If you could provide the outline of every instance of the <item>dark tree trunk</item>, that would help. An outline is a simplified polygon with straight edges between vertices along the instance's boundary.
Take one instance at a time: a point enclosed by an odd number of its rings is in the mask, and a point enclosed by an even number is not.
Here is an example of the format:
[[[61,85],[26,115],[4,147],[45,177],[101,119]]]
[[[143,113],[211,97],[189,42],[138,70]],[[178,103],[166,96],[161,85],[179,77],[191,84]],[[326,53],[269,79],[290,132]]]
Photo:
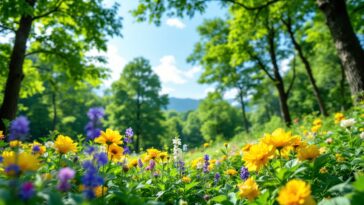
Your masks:
[[[27,15],[23,15],[20,19],[18,28],[15,34],[15,39],[12,51],[10,58],[9,67],[8,65],[9,70],[6,82],[3,101],[0,110],[0,130],[6,130],[3,120],[13,120],[16,116],[20,90],[22,81],[24,77],[23,69],[23,65],[25,57],[26,49],[26,44],[31,30],[32,24],[32,16]],[[26,2],[32,7],[34,7],[36,0],[27,0]]]
[[[52,128],[53,126],[53,130],[56,130],[57,120],[57,113],[56,98],[56,94],[54,91],[52,94],[52,98],[53,114],[53,123]]]
[[[277,61],[276,53],[275,48],[274,38],[275,34],[274,28],[269,28],[268,41],[269,55],[270,53],[271,62],[273,66],[273,70],[275,83],[279,96],[279,100],[281,115],[285,122],[287,126],[290,126],[292,123],[288,105],[288,96],[286,91],[285,90],[284,83],[282,78],[279,72],[279,67]]]
[[[244,126],[247,133],[249,133],[249,124],[246,114],[245,105],[243,93],[243,88],[241,87],[239,87],[239,98],[241,106],[242,113]]]
[[[343,66],[344,66],[347,80],[350,86],[351,93],[357,101],[363,99],[360,93],[364,91],[364,52],[355,33],[353,28],[348,14],[346,5],[345,0],[317,0],[317,4],[326,17],[326,23],[330,31],[335,44],[336,49]]]
[[[135,151],[138,152],[140,151],[140,139],[142,134],[141,131],[141,102],[140,98],[141,98],[140,94],[140,90],[139,86],[137,91],[136,106],[136,134],[135,147]]]
[[[308,60],[305,56],[302,49],[301,45],[299,44],[295,38],[291,23],[291,19],[290,18],[286,21],[282,20],[286,27],[292,42],[296,51],[297,51],[300,58],[303,63],[309,78],[311,84],[313,88],[313,92],[320,110],[321,114],[325,116],[328,116],[326,109],[319,90],[315,79],[313,75],[311,66]]]
[[[341,103],[341,110],[344,111],[345,111],[345,100],[346,102],[345,97],[345,72],[344,68],[340,62],[341,75],[340,86]]]

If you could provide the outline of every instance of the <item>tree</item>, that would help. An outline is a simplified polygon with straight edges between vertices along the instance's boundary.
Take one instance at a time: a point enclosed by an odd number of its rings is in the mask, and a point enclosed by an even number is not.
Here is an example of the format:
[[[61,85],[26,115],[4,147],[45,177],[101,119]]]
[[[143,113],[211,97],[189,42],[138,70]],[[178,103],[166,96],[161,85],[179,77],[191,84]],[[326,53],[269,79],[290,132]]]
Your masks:
[[[241,106],[243,123],[245,130],[249,133],[249,122],[246,113],[246,101],[245,99],[255,83],[254,74],[256,73],[256,69],[243,65],[231,66],[230,63],[233,52],[228,43],[229,28],[227,23],[224,20],[216,18],[217,19],[205,20],[203,24],[198,27],[198,31],[200,35],[200,39],[198,43],[195,44],[194,51],[188,58],[189,62],[203,66],[204,70],[199,80],[200,83],[217,84],[218,90],[225,91],[230,89],[234,89],[238,90],[236,97]]]
[[[0,130],[5,130],[4,119],[10,120],[15,118],[21,85],[24,78],[24,62],[26,58],[37,53],[42,58],[51,58],[55,61],[62,62],[69,65],[64,67],[63,71],[76,78],[82,78],[84,69],[82,68],[90,61],[85,57],[84,52],[93,49],[106,51],[107,36],[120,35],[121,22],[117,15],[118,4],[110,8],[103,8],[101,0],[81,1],[71,0],[73,1],[57,0],[48,1],[42,0],[2,0],[0,10],[0,33],[7,35],[14,35],[14,41],[11,50],[8,62],[8,70],[4,93],[3,102],[0,109]],[[100,75],[97,69],[93,71],[96,75]]]
[[[163,108],[168,104],[168,99],[166,95],[160,95],[161,85],[159,78],[152,70],[149,61],[141,57],[135,59],[126,65],[120,77],[120,79],[112,84],[110,103],[106,108],[106,112],[109,116],[106,124],[110,127],[121,130],[124,130],[129,127],[132,127],[136,136],[134,144],[136,151],[139,151],[140,147],[155,146],[159,145],[159,138],[163,132],[163,127],[161,121],[165,119],[161,110]]]
[[[317,0],[317,3],[320,9],[324,14],[326,18],[326,23],[330,31],[335,44],[336,49],[344,68],[347,79],[349,83],[352,95],[354,96],[357,101],[363,99],[364,85],[364,51],[354,31],[347,9],[346,0]]]

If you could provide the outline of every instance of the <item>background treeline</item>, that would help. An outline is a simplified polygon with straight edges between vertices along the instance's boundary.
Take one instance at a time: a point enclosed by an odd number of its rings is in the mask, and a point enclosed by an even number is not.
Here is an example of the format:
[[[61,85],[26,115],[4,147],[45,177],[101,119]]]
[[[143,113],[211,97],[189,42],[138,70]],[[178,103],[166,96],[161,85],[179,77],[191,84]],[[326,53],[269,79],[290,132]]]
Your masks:
[[[364,3],[358,0],[318,1],[262,0],[234,1],[219,1],[227,13],[225,18],[206,19],[197,29],[200,37],[187,61],[202,66],[204,70],[198,82],[214,86],[216,90],[203,99],[196,110],[185,112],[173,112],[165,109],[168,104],[168,96],[161,94],[161,84],[158,77],[152,70],[149,61],[141,57],[129,62],[116,82],[104,92],[99,89],[102,82],[109,74],[103,57],[86,55],[92,49],[106,51],[107,36],[121,36],[121,18],[117,14],[118,4],[106,9],[100,1],[49,1],[21,0],[14,2],[6,0],[1,2],[0,13],[0,33],[10,41],[0,43],[0,99],[3,103],[0,110],[0,128],[5,129],[7,122],[18,115],[25,115],[31,120],[31,133],[34,139],[46,136],[50,130],[57,130],[72,137],[83,132],[88,120],[85,112],[91,107],[104,107],[107,113],[102,126],[122,131],[131,126],[137,137],[134,143],[136,149],[153,146],[158,147],[169,144],[174,136],[179,135],[184,143],[192,147],[211,140],[224,140],[245,135],[251,131],[264,129],[272,125],[289,126],[307,114],[325,115],[350,108],[354,102],[361,99],[360,94],[364,89],[363,21]],[[192,17],[196,12],[204,12],[208,7],[209,1],[156,1],[140,0],[140,5],[132,12],[137,20],[155,22],[158,26],[164,14]],[[234,106],[222,98],[224,94],[233,89],[237,92]],[[94,16],[89,19],[89,12]],[[334,10],[337,17],[332,16]]]

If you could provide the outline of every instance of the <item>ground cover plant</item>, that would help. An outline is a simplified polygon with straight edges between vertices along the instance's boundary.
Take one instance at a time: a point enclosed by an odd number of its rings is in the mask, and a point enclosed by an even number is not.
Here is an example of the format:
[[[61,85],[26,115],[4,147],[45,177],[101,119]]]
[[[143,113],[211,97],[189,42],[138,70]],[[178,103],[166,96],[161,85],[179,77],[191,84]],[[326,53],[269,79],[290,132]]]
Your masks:
[[[0,195],[2,204],[158,204],[280,204],[284,205],[303,204],[361,204],[364,194],[364,145],[364,109],[359,105],[346,114],[337,113],[330,118],[322,119],[309,116],[298,120],[291,128],[273,128],[271,132],[245,142],[241,145],[227,142],[214,147],[214,142],[207,142],[198,149],[189,151],[187,145],[182,145],[179,138],[175,137],[168,148],[161,149],[149,148],[139,154],[132,153],[133,130],[129,128],[123,134],[111,129],[101,130],[97,125],[104,111],[99,108],[92,108],[88,114],[91,120],[86,127],[87,132],[86,137],[79,135],[75,137],[65,136],[59,131],[54,132],[38,141],[26,142],[30,122],[23,115],[11,122],[8,136],[1,132],[1,168]],[[205,152],[213,147],[214,152]]]

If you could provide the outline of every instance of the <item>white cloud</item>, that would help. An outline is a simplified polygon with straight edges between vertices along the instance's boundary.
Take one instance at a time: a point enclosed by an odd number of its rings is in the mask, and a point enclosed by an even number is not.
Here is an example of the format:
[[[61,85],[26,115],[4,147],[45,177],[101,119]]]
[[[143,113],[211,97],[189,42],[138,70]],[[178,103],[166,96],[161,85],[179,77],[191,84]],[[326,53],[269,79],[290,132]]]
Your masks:
[[[107,52],[98,52],[97,50],[93,50],[87,53],[87,55],[92,56],[100,55],[106,57],[107,61],[106,68],[107,66],[110,70],[110,76],[109,78],[104,80],[104,86],[106,87],[110,87],[112,83],[120,78],[120,75],[123,69],[127,62],[125,58],[121,56],[118,52],[118,48],[113,45],[109,44]]]
[[[208,94],[208,93],[216,91],[215,90],[215,88],[213,87],[209,87],[204,90],[205,96],[209,95]]]
[[[166,22],[167,25],[173,27],[177,27],[175,28],[182,29],[186,27],[186,26],[182,21],[176,18],[168,18]]]
[[[238,89],[234,88],[232,89],[231,89],[224,93],[224,99],[235,99],[239,91]]]
[[[200,71],[201,73],[201,68],[198,66],[192,67],[191,69],[187,70],[182,70],[177,67],[175,57],[172,55],[165,55],[167,56],[163,56],[160,60],[160,64],[154,67],[153,68],[154,72],[158,75],[162,83],[184,84],[189,80],[194,78]]]
[[[160,94],[170,94],[174,91],[176,90],[174,89],[169,87],[163,86],[161,91]]]
[[[289,64],[292,59],[293,58],[288,58],[283,60],[282,59],[280,67],[282,72],[285,73],[290,70],[290,66]]]

